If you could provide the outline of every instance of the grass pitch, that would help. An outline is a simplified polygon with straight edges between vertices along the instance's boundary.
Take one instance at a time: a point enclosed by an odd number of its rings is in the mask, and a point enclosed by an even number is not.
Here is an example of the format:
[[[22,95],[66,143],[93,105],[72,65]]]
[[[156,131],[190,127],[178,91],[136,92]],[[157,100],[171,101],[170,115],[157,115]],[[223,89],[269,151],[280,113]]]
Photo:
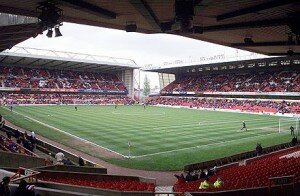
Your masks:
[[[263,147],[269,146],[290,141],[291,137],[288,132],[278,133],[278,123],[279,117],[263,115],[242,114],[236,113],[211,111],[154,107],[148,106],[145,111],[142,106],[118,106],[116,110],[114,106],[77,106],[79,111],[75,111],[74,106],[18,106],[13,108],[14,112],[10,112],[8,109],[1,107],[0,112],[5,118],[13,123],[30,131],[33,130],[38,134],[42,135],[48,138],[93,155],[104,159],[115,164],[127,167],[152,170],[176,170],[181,169],[186,164],[197,162],[205,161],[255,149],[257,143],[261,143]],[[126,158],[123,159],[108,159],[97,153],[91,153],[88,148],[78,147],[71,142],[70,138],[74,139],[73,135],[106,148]],[[241,131],[242,121],[246,121],[248,131]],[[129,150],[128,143],[130,143],[130,153]]]

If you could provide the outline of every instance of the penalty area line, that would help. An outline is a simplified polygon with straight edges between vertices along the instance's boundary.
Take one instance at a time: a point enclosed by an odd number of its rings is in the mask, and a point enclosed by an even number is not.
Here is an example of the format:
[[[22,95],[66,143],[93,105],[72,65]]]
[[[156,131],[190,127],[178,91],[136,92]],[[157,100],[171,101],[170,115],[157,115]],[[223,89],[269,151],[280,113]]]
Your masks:
[[[131,158],[141,158],[151,156],[157,155],[170,153],[175,152],[187,150],[192,149],[201,148],[214,145],[229,143],[242,140],[256,138],[264,137],[268,135],[277,134],[279,133],[277,131],[276,133],[272,133],[260,135],[251,137],[243,138],[232,140],[223,141],[219,142],[213,143],[202,145],[195,146],[172,150],[160,152],[147,154],[143,155],[135,156],[131,156]]]
[[[241,120],[237,121],[217,121],[213,123],[206,123],[205,121],[203,122],[200,121],[198,124],[199,125],[205,126],[210,125],[220,125],[225,124],[242,122]],[[248,120],[245,122],[253,122],[262,121],[266,121],[266,119],[256,119],[254,120]]]
[[[128,157],[127,156],[112,150],[107,148],[94,143],[87,140],[79,137],[70,133],[67,132],[55,127],[40,121],[28,116],[21,113],[17,112],[13,110],[12,112],[17,114],[23,116],[23,117],[40,124],[49,128],[53,129],[57,131],[65,134],[79,140],[84,142],[106,150],[108,151],[116,154],[123,157],[124,158]],[[5,108],[5,109],[11,111],[7,108]],[[3,106],[2,108],[4,108]]]

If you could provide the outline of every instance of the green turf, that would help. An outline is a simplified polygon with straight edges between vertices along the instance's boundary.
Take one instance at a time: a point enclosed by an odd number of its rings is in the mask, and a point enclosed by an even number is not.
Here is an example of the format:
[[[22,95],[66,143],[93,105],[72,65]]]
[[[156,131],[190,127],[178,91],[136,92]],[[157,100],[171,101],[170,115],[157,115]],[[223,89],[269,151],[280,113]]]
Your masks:
[[[0,108],[0,113],[6,118],[15,124],[31,131],[32,130],[39,134],[85,152],[89,154],[89,149],[81,146],[74,146],[70,141],[70,136],[43,125],[27,118],[25,116],[29,117],[94,143],[102,146],[126,156],[129,156],[128,143],[130,140],[131,146],[131,154],[132,158],[119,160],[117,159],[105,159],[108,161],[125,167],[154,170],[174,170],[181,169],[186,164],[214,159],[254,149],[258,141],[264,147],[290,141],[290,137],[288,132],[282,133],[278,133],[278,117],[263,115],[240,114],[236,113],[182,109],[155,107],[148,107],[145,111],[142,106],[120,106],[116,109],[112,106],[78,106],[78,111],[75,111],[74,106],[19,106],[14,108],[14,113],[4,108]],[[247,122],[248,131],[240,131],[241,125],[243,120]],[[102,157],[98,153],[93,156]],[[287,128],[290,122],[287,122]]]

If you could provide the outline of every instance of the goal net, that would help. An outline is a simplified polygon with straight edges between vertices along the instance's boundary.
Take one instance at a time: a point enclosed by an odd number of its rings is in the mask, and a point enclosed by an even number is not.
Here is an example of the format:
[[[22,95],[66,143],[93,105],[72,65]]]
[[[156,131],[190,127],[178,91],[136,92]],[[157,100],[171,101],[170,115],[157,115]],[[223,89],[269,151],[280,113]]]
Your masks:
[[[297,135],[295,134],[299,135],[299,127],[300,119],[298,118],[283,118],[279,119],[279,133],[284,132],[289,132],[291,131],[291,127],[295,128],[294,129],[294,134]]]

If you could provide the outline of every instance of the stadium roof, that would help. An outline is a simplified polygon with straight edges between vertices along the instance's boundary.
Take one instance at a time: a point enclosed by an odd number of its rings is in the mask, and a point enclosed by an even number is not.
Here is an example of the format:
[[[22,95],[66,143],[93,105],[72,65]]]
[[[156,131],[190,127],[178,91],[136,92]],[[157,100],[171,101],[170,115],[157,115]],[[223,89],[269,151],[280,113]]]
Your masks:
[[[0,53],[0,65],[8,65],[25,67],[42,68],[50,69],[67,70],[81,71],[102,72],[114,72],[126,70],[131,69],[135,69],[139,68],[133,60],[113,57],[92,55],[75,53],[50,50],[45,50],[30,48],[17,47],[13,47],[12,49]]]
[[[224,62],[218,63],[202,64],[186,66],[169,67],[165,68],[166,67],[154,68],[144,69],[144,71],[173,74],[195,74],[208,71],[220,71],[242,69],[253,69],[266,67],[287,66],[296,65],[300,66],[300,56],[296,56],[278,57],[270,58],[266,58],[247,60],[238,61]]]
[[[42,32],[40,25],[37,24],[37,18],[20,16],[13,15],[0,13],[0,51],[10,48],[19,43],[28,39],[29,38],[38,34]]]
[[[183,18],[189,18],[191,14],[187,3],[181,4],[182,0],[121,0],[117,1],[105,0],[62,0],[53,2],[57,2],[56,6],[63,10],[63,21],[125,30],[125,25],[136,24],[138,32],[149,33],[157,33],[166,32],[233,47],[269,55],[283,55],[289,52],[300,53],[300,31],[299,22],[300,4],[299,0],[197,0],[183,1],[186,2],[192,2],[192,7],[195,12],[192,21],[194,28],[189,31],[184,31],[178,25]],[[11,0],[0,0],[0,12],[35,17],[39,15],[36,11],[41,2],[45,2],[45,0]],[[175,10],[175,4],[179,5]]]

